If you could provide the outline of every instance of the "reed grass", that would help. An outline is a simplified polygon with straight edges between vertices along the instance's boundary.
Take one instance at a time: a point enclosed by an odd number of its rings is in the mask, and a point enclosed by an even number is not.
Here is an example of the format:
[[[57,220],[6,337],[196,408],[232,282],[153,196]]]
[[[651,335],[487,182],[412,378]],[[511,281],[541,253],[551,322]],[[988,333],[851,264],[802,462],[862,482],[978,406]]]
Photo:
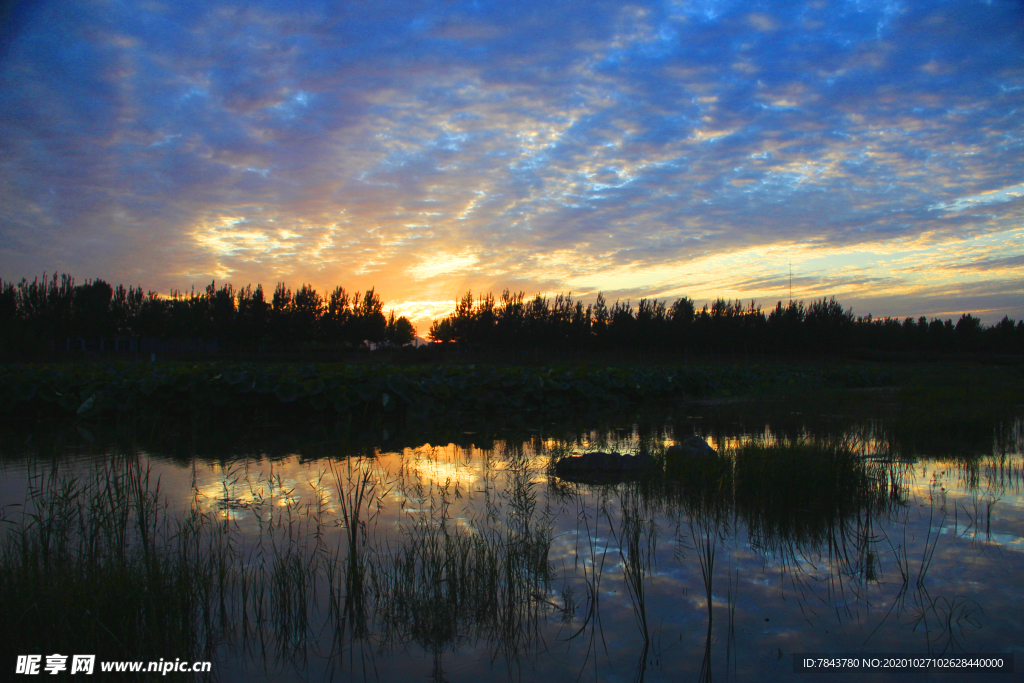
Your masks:
[[[6,528],[0,547],[0,607],[5,615],[0,643],[4,656],[40,652],[89,652],[103,659],[211,658],[219,645],[231,638],[229,608],[222,598],[227,592],[232,567],[239,557],[227,526],[210,516],[195,513],[173,520],[167,513],[158,482],[153,482],[150,471],[131,458],[117,457],[86,474],[65,473],[59,466],[32,469],[26,501],[19,512],[5,515]]]
[[[609,511],[605,508],[611,535],[618,549],[623,571],[624,582],[631,602],[635,619],[646,649],[650,642],[650,634],[647,617],[646,583],[656,569],[656,554],[658,527],[638,487],[623,487],[619,494],[619,528],[617,532]]]
[[[846,442],[831,443],[814,440],[785,443],[750,442],[736,449],[732,456],[734,460],[734,498],[737,512],[746,523],[750,536],[766,547],[778,547],[779,542],[818,546],[829,543],[838,525],[853,523],[863,509],[872,514],[886,514],[902,505],[899,466],[865,459]]]
[[[245,665],[275,676],[288,667],[307,672],[311,653],[329,657],[331,667],[371,666],[377,654],[419,648],[433,656],[441,676],[444,656],[467,645],[485,645],[493,658],[513,662],[527,653],[545,651],[546,624],[562,622],[566,641],[589,636],[586,658],[604,642],[600,608],[606,557],[617,554],[645,655],[653,639],[650,595],[662,514],[689,530],[700,567],[708,613],[705,678],[711,674],[712,590],[717,552],[745,526],[753,548],[775,554],[797,584],[801,570],[797,555],[828,554],[830,592],[849,591],[848,582],[872,582],[879,567],[877,522],[906,511],[900,462],[864,456],[860,442],[807,438],[754,439],[708,458],[664,462],[664,452],[645,444],[666,468],[640,480],[593,487],[576,485],[542,488],[535,455],[566,454],[578,445],[567,441],[508,448],[484,464],[480,487],[485,505],[474,513],[456,502],[464,494],[455,483],[384,471],[377,459],[349,457],[312,476],[313,499],[303,503],[282,485],[281,476],[229,472],[227,483],[250,482],[250,503],[232,497],[226,487],[221,507],[206,513],[198,500],[182,514],[172,515],[160,484],[135,455],[117,455],[91,469],[33,465],[24,506],[5,508],[0,516],[0,607],[8,617],[2,631],[4,656],[38,652],[93,652],[103,659],[245,658]],[[935,639],[960,637],[977,622],[975,606],[963,600],[930,599],[925,582],[939,536],[929,535],[919,562],[908,556],[906,541],[889,547],[906,586],[893,610],[918,616]],[[574,513],[577,520],[577,564],[559,575],[549,562],[556,516]],[[985,465],[993,491],[1020,490],[1020,461],[1003,456]],[[421,503],[398,527],[380,528],[382,508],[396,491]],[[734,644],[738,578],[729,571],[727,660]],[[255,535],[221,513],[228,510],[253,516]],[[561,597],[551,591],[561,581]]]
[[[503,515],[491,521],[484,517],[469,525],[453,523],[447,504],[404,526],[394,544],[373,529],[389,485],[388,474],[373,465],[331,464],[329,474],[336,489],[341,542],[331,543],[324,493],[311,504],[294,503],[289,491],[274,499],[266,490],[281,490],[280,478],[253,482],[251,503],[225,503],[246,508],[258,522],[256,537],[247,537],[234,522],[194,505],[183,515],[172,517],[158,484],[139,460],[121,457],[81,475],[55,468],[33,474],[27,501],[19,510],[7,508],[2,519],[7,529],[0,547],[0,607],[6,610],[2,649],[9,656],[35,652],[88,652],[102,659],[213,659],[241,655],[254,667],[272,674],[290,666],[303,671],[311,648],[327,633],[335,648],[334,660],[372,643],[372,650],[403,648],[413,642],[438,655],[465,642],[484,641],[511,661],[537,645],[542,623],[560,607],[547,599],[553,575],[548,560],[551,542],[550,520],[537,511],[537,491],[525,458],[507,468]]]
[[[927,579],[944,526],[948,518],[944,501],[932,491],[928,513],[927,530],[923,541],[919,559],[915,560],[910,553],[910,546],[905,527],[899,543],[895,545],[889,536],[883,534],[891,552],[901,582],[898,590],[883,618],[871,633],[869,639],[894,615],[907,617],[912,628],[923,632],[929,651],[948,652],[963,652],[970,633],[983,627],[980,620],[984,611],[978,602],[969,597],[962,595],[931,597]]]
[[[548,560],[551,542],[550,522],[545,515],[537,515],[537,493],[527,459],[513,455],[504,473],[507,479],[504,489],[504,514],[498,517],[494,509],[460,524],[454,524],[446,501],[448,484],[439,487],[440,502],[430,516],[417,518],[402,527],[402,543],[377,549],[372,561],[372,590],[386,640],[393,644],[414,641],[426,650],[434,652],[466,642],[486,641],[509,659],[515,659],[536,644],[541,621],[558,606],[547,600],[553,575]]]

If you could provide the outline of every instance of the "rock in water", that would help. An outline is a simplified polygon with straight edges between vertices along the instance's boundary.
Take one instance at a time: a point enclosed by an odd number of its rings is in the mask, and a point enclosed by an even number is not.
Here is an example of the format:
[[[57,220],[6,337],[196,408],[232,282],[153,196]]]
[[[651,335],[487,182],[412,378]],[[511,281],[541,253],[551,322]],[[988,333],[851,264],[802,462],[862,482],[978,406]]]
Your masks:
[[[682,442],[671,447],[666,452],[666,456],[701,457],[717,457],[717,453],[703,438],[694,435],[690,435],[683,438]]]
[[[587,453],[579,456],[561,458],[553,464],[556,474],[564,479],[577,480],[598,479],[609,480],[630,473],[638,473],[648,469],[654,460],[647,451],[643,450],[635,456],[626,454],[598,452]]]

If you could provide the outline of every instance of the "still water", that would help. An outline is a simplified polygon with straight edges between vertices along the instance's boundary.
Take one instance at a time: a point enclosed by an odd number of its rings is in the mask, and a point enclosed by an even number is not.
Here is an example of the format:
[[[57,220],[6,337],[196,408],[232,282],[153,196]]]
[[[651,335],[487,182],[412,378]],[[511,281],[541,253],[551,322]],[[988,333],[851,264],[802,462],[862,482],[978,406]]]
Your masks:
[[[220,636],[213,667],[217,680],[579,680],[583,681],[920,680],[1020,680],[1024,659],[1024,468],[1021,419],[997,425],[958,448],[898,443],[881,420],[839,420],[792,411],[782,424],[691,409],[656,421],[625,418],[593,430],[537,426],[515,436],[467,431],[454,441],[401,445],[381,434],[382,447],[353,450],[323,442],[291,452],[182,456],[139,447],[135,451],[172,515],[204,514],[229,531],[240,578],[225,598],[231,624]],[[550,466],[558,457],[598,450],[660,453],[692,432],[704,437],[721,455],[713,467],[669,460],[665,475],[564,482]],[[881,658],[896,653],[929,656],[982,653],[1015,660],[1016,674],[962,669],[794,673],[794,660],[810,653]],[[38,460],[8,455],[2,462],[2,505],[20,501]],[[93,448],[68,448],[63,467],[82,472],[105,458]]]

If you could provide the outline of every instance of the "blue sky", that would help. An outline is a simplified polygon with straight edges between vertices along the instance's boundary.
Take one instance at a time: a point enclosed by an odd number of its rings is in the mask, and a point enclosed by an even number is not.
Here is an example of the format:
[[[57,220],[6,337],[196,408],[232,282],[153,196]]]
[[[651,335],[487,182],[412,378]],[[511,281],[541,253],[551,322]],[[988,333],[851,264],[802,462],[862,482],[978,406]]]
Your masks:
[[[790,264],[794,299],[834,296],[858,314],[955,317],[968,310],[988,321],[1024,317],[1024,5],[1017,1],[879,2],[535,2],[213,3],[209,2],[23,2],[6,12],[0,56],[0,274],[6,280],[59,271],[159,290],[229,282],[378,289],[388,306],[415,319],[422,332],[431,316],[448,313],[462,291],[570,292],[588,302],[601,290],[608,299],[751,297],[768,306],[789,296]]]

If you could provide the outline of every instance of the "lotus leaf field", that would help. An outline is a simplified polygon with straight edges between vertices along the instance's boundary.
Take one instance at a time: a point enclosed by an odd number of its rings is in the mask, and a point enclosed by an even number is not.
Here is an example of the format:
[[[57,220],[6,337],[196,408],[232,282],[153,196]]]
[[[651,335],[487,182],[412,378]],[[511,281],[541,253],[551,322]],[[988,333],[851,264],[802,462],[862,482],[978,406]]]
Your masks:
[[[591,408],[618,410],[646,402],[778,393],[782,391],[821,388],[861,388],[887,386],[893,382],[892,370],[862,366],[699,366],[634,368],[574,367],[432,366],[183,363],[177,364],[41,365],[9,365],[0,370],[0,419],[80,417],[87,418],[148,411],[182,413],[224,410],[249,414],[259,409],[307,414],[311,411],[370,420],[392,414],[415,418],[449,415],[485,415],[503,411],[528,412]]]

